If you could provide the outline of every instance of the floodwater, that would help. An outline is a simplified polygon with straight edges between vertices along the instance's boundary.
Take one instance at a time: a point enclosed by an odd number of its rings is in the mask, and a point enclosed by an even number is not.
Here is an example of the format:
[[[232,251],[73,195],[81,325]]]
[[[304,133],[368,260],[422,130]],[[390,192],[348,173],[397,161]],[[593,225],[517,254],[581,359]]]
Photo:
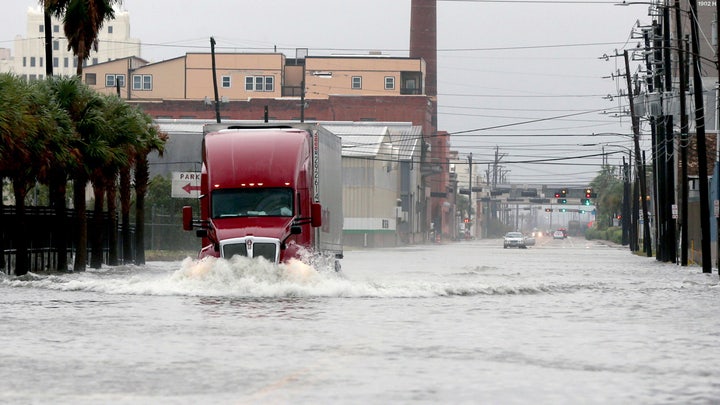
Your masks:
[[[323,264],[278,266],[252,260],[159,262],[71,274],[0,278],[0,403],[15,404],[300,404],[398,404],[402,403],[455,404],[720,404],[720,286],[717,273],[703,275],[699,267],[684,268],[633,255],[625,249],[574,238],[559,240],[545,239],[529,249],[503,249],[501,239],[387,249],[347,251],[340,276]]]

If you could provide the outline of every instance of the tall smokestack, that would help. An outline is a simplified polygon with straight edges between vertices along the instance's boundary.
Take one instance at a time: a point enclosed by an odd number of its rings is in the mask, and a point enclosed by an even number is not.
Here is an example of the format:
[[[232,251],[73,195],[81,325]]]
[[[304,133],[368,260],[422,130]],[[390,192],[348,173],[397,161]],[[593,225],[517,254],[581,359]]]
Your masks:
[[[423,58],[426,63],[425,94],[429,96],[433,99],[433,115],[432,119],[433,127],[437,130],[437,23],[436,0],[412,0],[411,5],[410,38],[410,58]]]

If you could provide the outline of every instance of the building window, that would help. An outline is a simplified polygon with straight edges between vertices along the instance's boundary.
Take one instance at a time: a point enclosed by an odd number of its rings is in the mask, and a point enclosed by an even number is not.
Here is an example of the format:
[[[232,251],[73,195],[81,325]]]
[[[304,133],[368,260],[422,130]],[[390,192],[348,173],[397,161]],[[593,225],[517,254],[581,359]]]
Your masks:
[[[98,64],[98,58],[93,58],[92,60],[92,64],[94,65]]]
[[[222,84],[220,85],[224,88],[230,88],[231,86],[231,76],[222,76],[221,81],[222,79]]]
[[[59,41],[53,41],[53,50],[57,51],[58,49],[59,51]]]
[[[40,57],[39,60],[39,66],[42,67],[43,67],[43,57]]]
[[[34,74],[30,74],[29,77],[29,81],[32,82],[36,81],[37,80],[37,76]]]
[[[23,59],[23,67],[26,67],[27,65],[27,57],[24,56]]]
[[[152,75],[133,75],[133,85],[132,90],[141,90],[148,91],[152,90]]]
[[[389,76],[391,77],[385,77],[385,90],[394,90],[395,88],[395,77]]]
[[[106,75],[106,87],[114,87],[118,86],[121,87],[125,87],[125,75],[107,74]]]
[[[64,68],[68,68],[69,66],[69,61],[68,57],[64,57],[63,60],[63,66]]]
[[[274,92],[274,76],[245,76],[245,91]]]
[[[360,76],[352,76],[351,81],[351,88],[354,89],[362,89],[362,77]]]
[[[44,32],[44,25],[40,24],[42,25],[39,25],[39,32],[42,33]]]
[[[113,32],[113,27],[114,26],[110,25],[108,27],[108,34],[112,34]]]
[[[73,57],[73,67],[76,68],[77,68],[78,64],[78,59],[77,57]]]
[[[59,25],[54,25],[53,28],[53,32],[55,33],[59,33]]]
[[[94,73],[86,73],[85,76],[85,83],[88,85],[96,85],[96,74]]]
[[[54,68],[58,68],[59,66],[59,58],[57,57],[53,57],[53,66]]]
[[[30,57],[30,65],[31,67],[35,67],[36,65],[36,58],[34,57]]]

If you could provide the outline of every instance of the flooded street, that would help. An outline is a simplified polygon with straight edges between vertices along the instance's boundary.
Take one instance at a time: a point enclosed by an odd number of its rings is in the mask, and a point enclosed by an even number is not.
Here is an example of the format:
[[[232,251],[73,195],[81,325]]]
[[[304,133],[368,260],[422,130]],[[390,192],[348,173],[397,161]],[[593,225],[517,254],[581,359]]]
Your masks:
[[[719,367],[720,317],[717,307],[720,286],[717,273],[703,275],[699,267],[683,268],[632,255],[627,249],[574,238],[555,240],[546,237],[529,249],[503,249],[501,239],[391,249],[346,251],[341,276],[320,264],[312,268],[299,264],[278,267],[250,260],[153,262],[144,267],[109,268],[77,274],[0,279],[1,332],[0,402],[12,404],[74,404],[417,403],[446,403],[561,404],[565,403],[700,404],[716,403],[720,397]]]

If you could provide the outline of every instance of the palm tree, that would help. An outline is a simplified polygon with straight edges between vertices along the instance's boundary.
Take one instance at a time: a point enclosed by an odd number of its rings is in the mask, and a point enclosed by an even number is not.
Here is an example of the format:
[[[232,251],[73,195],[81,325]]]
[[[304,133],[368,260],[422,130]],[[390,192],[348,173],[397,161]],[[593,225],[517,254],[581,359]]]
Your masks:
[[[37,81],[32,84],[38,89],[34,94],[38,97],[36,105],[45,106],[53,124],[49,127],[41,127],[40,130],[44,132],[48,142],[43,158],[37,162],[40,172],[38,179],[41,183],[48,185],[50,200],[50,205],[54,211],[54,220],[52,226],[52,243],[57,254],[56,271],[67,271],[67,253],[66,198],[67,174],[73,158],[70,142],[73,135],[73,126],[68,112],[63,109],[56,97],[52,84],[54,80],[51,76],[44,81]]]
[[[15,275],[22,275],[27,273],[27,243],[24,232],[24,201],[23,186],[28,175],[27,169],[31,166],[32,159],[31,148],[31,140],[37,132],[36,123],[30,112],[31,108],[27,84],[15,75],[3,73],[0,76],[0,156],[13,156],[13,159],[0,159],[0,178],[8,177],[12,180],[13,190],[16,200],[17,228],[13,233],[15,240],[16,258]]]
[[[146,130],[144,136],[140,141],[136,156],[135,167],[136,211],[136,251],[135,264],[140,265],[145,264],[144,243],[144,200],[147,192],[149,181],[149,171],[148,156],[151,152],[155,151],[162,155],[164,149],[165,143],[168,139],[167,134],[160,132],[158,127],[152,123],[151,117],[144,113],[141,113],[138,109],[138,112],[145,122]]]
[[[91,241],[92,253],[91,266],[98,269],[102,263],[102,222],[101,217],[103,210],[103,203],[107,195],[108,212],[110,222],[108,239],[110,250],[108,263],[115,266],[118,262],[117,255],[117,236],[115,231],[117,227],[116,216],[116,202],[117,178],[121,167],[126,167],[130,165],[127,144],[134,134],[133,128],[138,127],[138,120],[132,112],[129,105],[114,95],[106,95],[104,99],[104,107],[103,112],[108,128],[106,140],[111,151],[107,156],[108,160],[103,165],[96,167],[91,175],[95,199],[95,205],[94,209],[95,219],[93,237]]]
[[[105,21],[114,18],[113,4],[121,4],[122,0],[40,0],[46,9],[57,17],[62,17],[64,32],[68,42],[68,48],[72,50],[78,60],[77,75],[82,77],[83,64],[90,56],[91,51],[97,51],[98,45],[98,34]]]
[[[56,79],[51,82],[57,101],[68,113],[73,123],[73,137],[70,144],[74,160],[69,174],[73,181],[73,200],[78,222],[74,271],[84,271],[87,260],[87,218],[85,194],[86,186],[94,169],[103,165],[108,159],[109,149],[106,138],[108,132],[106,123],[102,112],[103,106],[103,100],[101,96],[80,82],[78,76],[70,78],[62,78]]]
[[[56,159],[62,160],[63,151],[67,150],[64,146],[65,134],[69,128],[68,121],[56,104],[52,103],[41,85],[37,84],[29,85],[15,75],[1,74],[0,79],[0,134],[2,140],[0,150],[3,156],[13,156],[13,159],[3,159],[0,165],[0,173],[11,178],[14,192],[17,224],[13,232],[15,238],[16,258],[15,274],[20,276],[28,272],[27,253],[27,228],[25,224],[25,198],[29,189],[37,180],[46,176],[48,170]]]

